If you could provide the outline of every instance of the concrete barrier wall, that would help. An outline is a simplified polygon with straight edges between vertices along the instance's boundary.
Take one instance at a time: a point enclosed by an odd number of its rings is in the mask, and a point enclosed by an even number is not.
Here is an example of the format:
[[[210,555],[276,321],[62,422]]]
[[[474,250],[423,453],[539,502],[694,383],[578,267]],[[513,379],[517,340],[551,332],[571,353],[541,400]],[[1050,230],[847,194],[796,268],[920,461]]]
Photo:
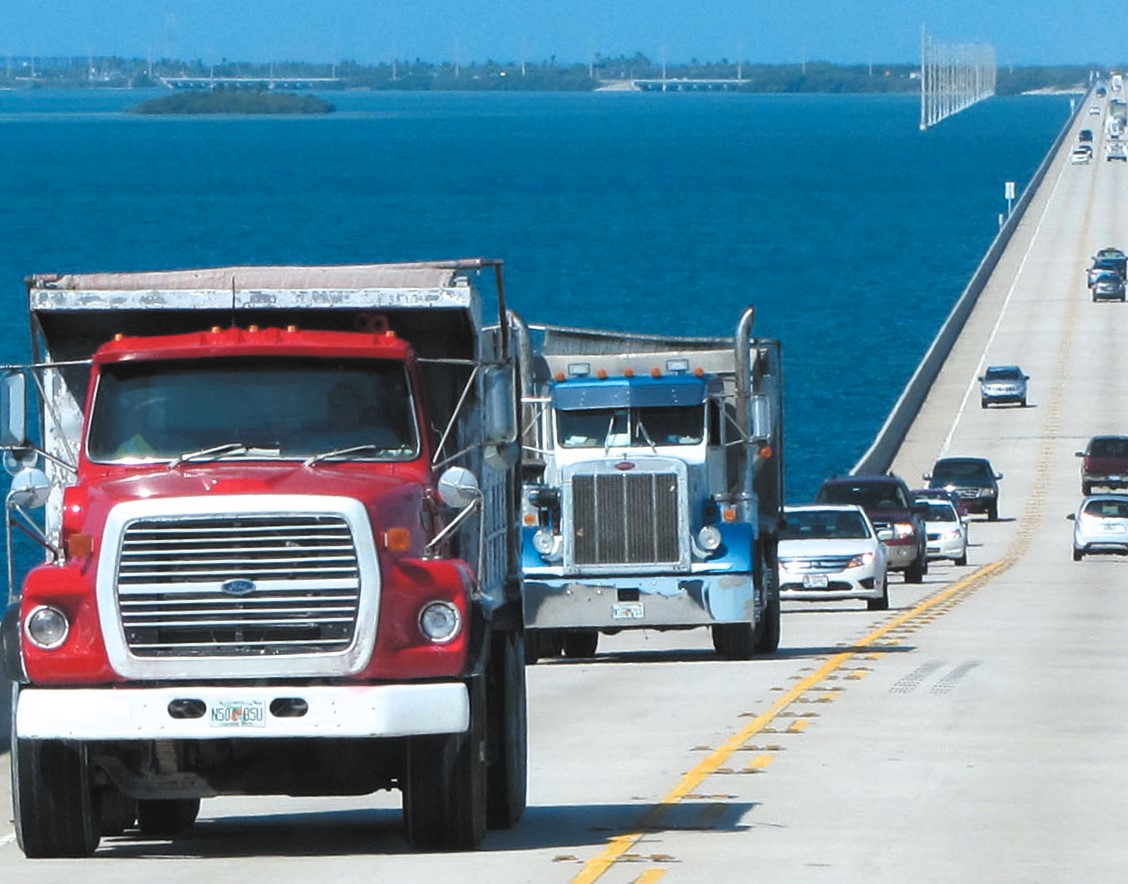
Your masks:
[[[1072,113],[999,232],[885,421],[870,447],[851,470],[851,475],[878,474],[887,472],[949,354],[1034,195],[1042,183],[1056,155],[1067,138],[1075,120],[1088,103],[1088,95],[1078,101]]]

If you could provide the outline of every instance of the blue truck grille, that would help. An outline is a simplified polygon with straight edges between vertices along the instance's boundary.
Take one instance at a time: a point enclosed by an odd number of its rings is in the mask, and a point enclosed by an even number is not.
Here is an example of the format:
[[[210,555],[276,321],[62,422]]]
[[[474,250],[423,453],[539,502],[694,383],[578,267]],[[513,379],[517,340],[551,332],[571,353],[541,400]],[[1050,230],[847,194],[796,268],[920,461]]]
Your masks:
[[[592,475],[575,475],[572,480],[573,560],[575,565],[676,564],[679,560],[678,478],[676,473],[601,473]]]

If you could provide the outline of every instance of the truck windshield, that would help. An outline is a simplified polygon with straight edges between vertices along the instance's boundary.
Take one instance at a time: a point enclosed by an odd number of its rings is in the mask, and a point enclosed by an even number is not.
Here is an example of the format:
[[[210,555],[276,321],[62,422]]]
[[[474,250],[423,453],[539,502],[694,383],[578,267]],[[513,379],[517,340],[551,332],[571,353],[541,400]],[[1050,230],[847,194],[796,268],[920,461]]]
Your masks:
[[[700,444],[704,437],[704,405],[694,405],[557,411],[557,424],[559,444],[565,448],[588,448],[687,445]]]
[[[224,446],[215,456],[252,458],[275,457],[300,459],[341,449],[356,449],[347,459],[407,460],[419,454],[418,430],[405,365],[393,360],[352,360],[254,356],[213,359],[118,363],[103,366],[98,379],[87,441],[88,458],[100,462],[171,459]]]

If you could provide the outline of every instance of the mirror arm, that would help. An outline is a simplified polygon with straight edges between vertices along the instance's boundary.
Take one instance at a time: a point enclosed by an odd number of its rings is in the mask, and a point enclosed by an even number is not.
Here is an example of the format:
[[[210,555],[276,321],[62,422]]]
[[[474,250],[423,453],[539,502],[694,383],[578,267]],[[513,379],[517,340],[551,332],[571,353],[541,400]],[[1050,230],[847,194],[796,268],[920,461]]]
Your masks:
[[[437,550],[446,539],[474,512],[482,508],[482,498],[481,494],[465,507],[423,548],[423,559],[432,559],[438,556]]]
[[[7,504],[9,532],[11,527],[17,528],[25,535],[52,553],[53,558],[57,561],[61,558],[61,550],[52,543],[43,531],[35,522],[19,505],[15,505],[10,502],[11,493]]]

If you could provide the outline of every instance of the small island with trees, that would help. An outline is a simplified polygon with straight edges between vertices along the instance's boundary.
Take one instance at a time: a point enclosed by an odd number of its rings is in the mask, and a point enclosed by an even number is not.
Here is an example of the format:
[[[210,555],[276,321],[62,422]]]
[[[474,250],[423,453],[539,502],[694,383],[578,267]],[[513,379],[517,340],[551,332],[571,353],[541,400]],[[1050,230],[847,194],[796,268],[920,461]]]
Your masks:
[[[179,92],[146,101],[130,109],[132,113],[154,115],[224,114],[238,115],[259,114],[325,114],[335,111],[335,106],[316,95],[233,88],[218,86],[214,89]]]

